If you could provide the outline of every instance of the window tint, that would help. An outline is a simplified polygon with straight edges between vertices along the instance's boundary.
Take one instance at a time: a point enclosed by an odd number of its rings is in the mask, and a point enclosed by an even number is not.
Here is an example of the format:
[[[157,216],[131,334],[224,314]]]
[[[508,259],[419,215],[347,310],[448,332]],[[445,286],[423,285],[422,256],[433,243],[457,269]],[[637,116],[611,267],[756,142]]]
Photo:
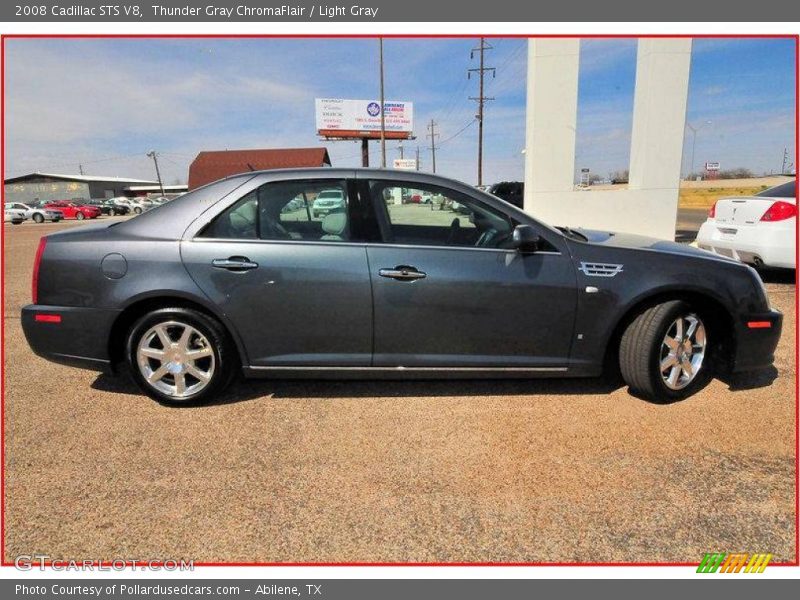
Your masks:
[[[371,181],[370,186],[371,193],[378,206],[384,206],[388,221],[388,241],[401,244],[420,245],[432,245],[485,248],[510,248],[513,229],[516,224],[505,214],[468,195],[441,187],[383,181]]]
[[[344,180],[303,180],[268,183],[250,192],[214,220],[202,233],[202,237],[227,239],[350,241],[347,188]]]
[[[767,189],[755,195],[759,196],[768,197],[793,198],[796,198],[796,181],[792,181]]]

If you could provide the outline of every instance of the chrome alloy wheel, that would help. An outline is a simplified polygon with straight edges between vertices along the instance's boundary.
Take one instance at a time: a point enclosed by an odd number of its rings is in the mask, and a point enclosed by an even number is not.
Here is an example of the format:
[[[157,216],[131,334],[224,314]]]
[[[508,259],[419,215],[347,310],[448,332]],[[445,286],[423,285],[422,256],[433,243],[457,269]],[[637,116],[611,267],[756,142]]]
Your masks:
[[[138,345],[136,354],[139,370],[144,378],[152,387],[171,398],[180,399],[187,398],[201,392],[211,382],[215,369],[215,359],[213,350],[207,338],[195,328],[185,323],[174,321],[166,321],[150,328],[142,337]]]
[[[696,314],[690,314],[680,316],[671,324],[664,338],[661,346],[659,367],[661,376],[666,386],[673,390],[680,390],[688,386],[696,377],[703,365],[706,351],[706,331],[703,323]]]

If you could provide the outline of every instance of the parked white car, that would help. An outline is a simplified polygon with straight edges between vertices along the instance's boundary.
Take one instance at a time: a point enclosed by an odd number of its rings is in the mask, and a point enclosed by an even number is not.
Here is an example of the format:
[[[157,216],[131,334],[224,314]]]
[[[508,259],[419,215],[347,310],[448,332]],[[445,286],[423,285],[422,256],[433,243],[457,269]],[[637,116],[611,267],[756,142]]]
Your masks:
[[[9,222],[16,225],[23,223],[27,218],[25,215],[24,211],[17,209],[4,208],[4,223]]]
[[[701,227],[697,237],[697,247],[753,265],[796,269],[796,243],[797,212],[796,179],[766,190],[754,196],[742,196],[722,198],[711,208],[708,219]]]
[[[49,209],[17,202],[3,204],[5,210],[17,210],[22,211],[25,215],[26,219],[31,219],[37,223],[42,223],[46,221],[58,222],[64,218],[63,212],[53,209]]]
[[[342,191],[337,189],[323,191],[318,194],[312,205],[313,218],[317,218],[322,217],[335,212],[345,212],[345,203]]]
[[[121,206],[125,206],[129,208],[131,213],[140,214],[154,207],[155,204],[146,199],[138,198],[130,198],[122,196],[122,197],[111,198],[111,201],[116,204]]]

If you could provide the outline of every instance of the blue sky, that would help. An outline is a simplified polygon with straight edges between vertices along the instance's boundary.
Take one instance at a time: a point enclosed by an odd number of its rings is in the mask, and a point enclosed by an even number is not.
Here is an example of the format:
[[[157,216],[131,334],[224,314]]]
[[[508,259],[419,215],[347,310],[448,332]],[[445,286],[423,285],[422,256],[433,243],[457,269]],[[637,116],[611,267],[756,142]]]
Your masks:
[[[189,163],[199,150],[327,145],[335,167],[360,165],[359,145],[349,142],[319,142],[314,129],[314,97],[370,98],[377,96],[377,40],[335,39],[6,40],[6,177],[33,171],[77,172],[79,162],[89,174],[153,178],[152,162],[144,156],[149,149],[159,150],[166,183],[185,182]],[[779,170],[784,146],[794,162],[794,40],[699,39],[694,42],[688,113],[689,122],[702,128],[697,136],[696,167],[706,160],[719,160],[724,168],[747,167],[758,173]],[[387,39],[385,45],[387,99],[414,101],[417,140],[405,143],[407,158],[419,143],[423,169],[431,168],[425,125],[433,118],[439,125],[438,172],[475,183],[477,128],[474,122],[477,81],[467,79],[466,70],[478,64],[469,54],[477,39]],[[636,41],[623,39],[582,41],[575,168],[588,167],[600,175],[627,168],[635,75]],[[520,179],[523,167],[526,40],[491,38],[486,65],[496,67],[496,78],[488,80],[486,94],[497,98],[488,104],[485,123],[484,181]],[[689,170],[691,135],[686,136],[684,168]],[[380,164],[379,144],[372,142],[372,165]],[[389,142],[388,160],[399,157],[396,143]]]

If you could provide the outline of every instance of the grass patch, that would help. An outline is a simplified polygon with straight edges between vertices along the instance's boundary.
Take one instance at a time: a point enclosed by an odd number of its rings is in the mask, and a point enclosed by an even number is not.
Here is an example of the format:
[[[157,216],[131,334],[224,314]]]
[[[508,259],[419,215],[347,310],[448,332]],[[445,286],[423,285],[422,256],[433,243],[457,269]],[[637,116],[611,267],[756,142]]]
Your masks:
[[[748,196],[753,195],[767,189],[767,185],[758,186],[718,188],[713,187],[709,188],[681,188],[679,192],[679,208],[710,208],[716,200],[722,197],[735,196]]]

